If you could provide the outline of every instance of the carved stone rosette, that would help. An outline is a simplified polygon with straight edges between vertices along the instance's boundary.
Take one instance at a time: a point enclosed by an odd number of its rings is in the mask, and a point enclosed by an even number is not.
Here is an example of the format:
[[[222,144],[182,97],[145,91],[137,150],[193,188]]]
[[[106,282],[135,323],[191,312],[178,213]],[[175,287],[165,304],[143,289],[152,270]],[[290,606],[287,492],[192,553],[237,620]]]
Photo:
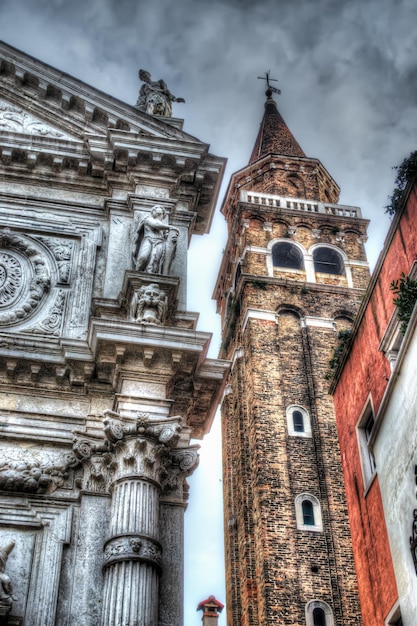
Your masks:
[[[181,431],[180,418],[170,418],[158,423],[143,415],[134,422],[124,423],[117,414],[108,413],[104,421],[104,430],[113,459],[113,479],[110,487],[112,493],[110,535],[104,546],[104,558],[103,562],[104,584],[102,626],[112,626],[116,624],[134,624],[138,626],[156,626],[158,618],[159,581],[161,570],[161,546],[159,542],[159,504],[162,477],[165,473],[165,466],[172,450],[177,444]]]

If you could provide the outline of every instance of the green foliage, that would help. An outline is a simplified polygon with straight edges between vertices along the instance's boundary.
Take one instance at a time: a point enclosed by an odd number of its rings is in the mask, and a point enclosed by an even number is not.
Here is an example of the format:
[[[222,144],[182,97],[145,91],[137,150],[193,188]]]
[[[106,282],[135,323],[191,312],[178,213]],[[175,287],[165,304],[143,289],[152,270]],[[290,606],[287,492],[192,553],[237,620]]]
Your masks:
[[[329,367],[328,371],[325,376],[326,380],[331,380],[338,366],[343,353],[347,344],[348,344],[351,334],[351,328],[339,331],[337,336],[338,342],[336,346],[334,347],[332,356],[329,362]]]
[[[412,280],[402,272],[399,279],[392,281],[390,288],[396,296],[393,301],[397,308],[397,312],[398,318],[401,323],[400,329],[403,335],[405,334],[409,320],[410,320],[417,298],[417,281]]]
[[[415,179],[417,175],[417,151],[413,151],[399,166],[394,167],[397,172],[395,183],[396,186],[391,196],[389,196],[389,204],[385,207],[386,211],[389,215],[394,215],[399,210],[404,189],[406,188],[408,182]]]

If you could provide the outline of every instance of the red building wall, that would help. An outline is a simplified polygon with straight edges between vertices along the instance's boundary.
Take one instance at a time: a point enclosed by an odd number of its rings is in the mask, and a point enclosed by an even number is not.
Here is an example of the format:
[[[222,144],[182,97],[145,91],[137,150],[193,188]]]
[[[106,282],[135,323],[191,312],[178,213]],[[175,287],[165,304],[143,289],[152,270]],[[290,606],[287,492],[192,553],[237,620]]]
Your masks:
[[[378,349],[394,309],[393,294],[389,285],[403,273],[408,274],[417,255],[417,184],[411,188],[403,213],[395,216],[372,278],[357,325],[350,351],[334,391],[334,397],[349,515],[364,626],[381,626],[397,598],[397,592],[377,475],[366,492],[362,474],[356,426],[370,394],[375,414],[377,413],[391,372],[387,358]]]

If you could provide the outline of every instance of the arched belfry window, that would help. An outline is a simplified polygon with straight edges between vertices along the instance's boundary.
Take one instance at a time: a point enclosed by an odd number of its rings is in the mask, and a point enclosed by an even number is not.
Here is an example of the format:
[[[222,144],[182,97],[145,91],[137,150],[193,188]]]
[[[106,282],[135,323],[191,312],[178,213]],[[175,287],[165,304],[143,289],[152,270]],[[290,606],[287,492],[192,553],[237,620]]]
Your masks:
[[[297,246],[290,242],[279,242],[273,245],[272,254],[273,266],[289,269],[304,270],[304,263],[302,251]]]
[[[287,425],[288,433],[290,436],[305,437],[310,437],[312,436],[309,412],[304,407],[297,405],[291,405],[286,409]]]
[[[342,256],[335,249],[325,246],[320,246],[313,251],[313,259],[315,272],[337,275],[344,275],[345,271],[344,262]]]
[[[309,602],[306,606],[306,622],[307,626],[334,626],[334,619],[332,610],[330,606],[325,602],[318,600],[314,600]]]
[[[304,530],[316,532],[323,532],[321,509],[319,500],[314,496],[308,493],[298,494],[295,500],[295,508],[297,528],[300,530]]]

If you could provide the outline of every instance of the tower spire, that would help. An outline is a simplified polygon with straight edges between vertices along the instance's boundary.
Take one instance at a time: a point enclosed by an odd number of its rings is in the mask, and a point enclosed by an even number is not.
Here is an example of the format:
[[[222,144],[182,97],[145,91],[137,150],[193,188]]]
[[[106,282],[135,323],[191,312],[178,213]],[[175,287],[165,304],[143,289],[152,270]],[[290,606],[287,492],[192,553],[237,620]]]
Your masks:
[[[306,156],[302,149],[288,128],[284,120],[278,111],[276,103],[273,97],[273,93],[281,94],[280,90],[272,86],[270,82],[278,82],[270,77],[270,71],[267,71],[263,77],[257,78],[266,81],[267,87],[265,94],[266,96],[265,109],[259,132],[250,158],[249,165],[270,154],[279,154],[284,156],[299,157],[304,157]]]

